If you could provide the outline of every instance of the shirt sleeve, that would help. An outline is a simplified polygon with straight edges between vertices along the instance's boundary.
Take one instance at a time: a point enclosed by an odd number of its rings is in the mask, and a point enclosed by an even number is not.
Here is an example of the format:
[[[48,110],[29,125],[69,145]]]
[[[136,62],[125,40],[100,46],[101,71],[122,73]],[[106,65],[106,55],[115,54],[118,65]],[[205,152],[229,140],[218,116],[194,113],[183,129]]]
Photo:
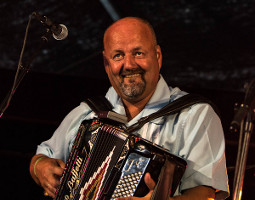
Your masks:
[[[48,156],[48,157],[60,159],[66,162],[68,158],[71,148],[76,136],[79,127],[81,123],[88,115],[91,111],[87,104],[83,103],[81,103],[81,104],[70,112],[64,119],[54,133],[52,137],[48,140],[41,143],[37,148],[36,154],[43,154]]]
[[[220,191],[216,193],[216,199],[224,199],[229,195],[228,180],[226,167],[225,152],[225,143],[223,131],[220,119],[219,118],[212,108],[212,107],[207,104],[200,104],[192,106],[187,112],[183,122],[182,144],[183,144],[180,150],[180,156],[185,158],[187,161],[187,168],[183,177],[180,187],[181,191],[201,185],[211,186],[218,191]]]

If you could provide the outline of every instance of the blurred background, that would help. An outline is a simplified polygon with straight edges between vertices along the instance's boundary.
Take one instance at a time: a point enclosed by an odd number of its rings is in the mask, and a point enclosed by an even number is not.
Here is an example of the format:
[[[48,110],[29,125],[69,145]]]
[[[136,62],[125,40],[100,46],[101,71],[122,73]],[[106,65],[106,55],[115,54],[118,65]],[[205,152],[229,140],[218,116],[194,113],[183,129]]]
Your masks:
[[[168,84],[174,87],[177,86],[186,91],[201,94],[211,99],[219,107],[226,140],[226,154],[230,188],[232,192],[234,171],[238,145],[238,133],[234,134],[229,132],[229,125],[234,116],[234,104],[243,102],[245,92],[244,87],[245,83],[249,83],[255,76],[255,1],[219,0],[210,1],[206,0],[198,0],[194,1],[182,0],[78,0],[74,1],[68,0],[57,1],[53,0],[44,1],[34,0],[1,0],[0,5],[0,100],[2,102],[10,89],[12,85],[17,68],[26,28],[30,15],[35,11],[50,18],[53,22],[65,24],[70,32],[65,40],[57,41],[52,38],[43,48],[32,63],[31,68],[19,86],[8,108],[0,119],[0,131],[1,135],[0,148],[1,163],[0,168],[3,173],[1,180],[1,199],[43,199],[41,190],[31,179],[28,170],[30,160],[35,151],[38,144],[49,138],[67,113],[76,106],[88,96],[101,95],[105,94],[110,84],[104,71],[102,55],[102,39],[105,29],[117,19],[127,16],[137,16],[147,19],[153,26],[158,37],[158,42],[162,49],[163,57],[162,73]],[[27,44],[23,58],[24,66],[28,59],[40,46],[45,29],[38,20],[32,19],[28,33]],[[253,134],[250,143],[243,192],[243,199],[253,199],[253,190],[255,186],[255,172],[254,165],[255,140]]]

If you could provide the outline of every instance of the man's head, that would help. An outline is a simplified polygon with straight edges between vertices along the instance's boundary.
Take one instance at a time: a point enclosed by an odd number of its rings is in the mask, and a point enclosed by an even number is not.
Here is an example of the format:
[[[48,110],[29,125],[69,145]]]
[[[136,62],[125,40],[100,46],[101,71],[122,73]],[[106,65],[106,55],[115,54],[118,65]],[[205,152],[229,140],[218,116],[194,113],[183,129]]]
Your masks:
[[[155,34],[151,26],[145,21],[139,18],[129,17],[119,20],[111,25],[106,31],[104,37],[104,50],[103,52],[105,69],[111,83],[114,88],[123,100],[133,103],[150,98],[154,92],[159,78],[159,74],[162,63],[161,49],[157,43]]]

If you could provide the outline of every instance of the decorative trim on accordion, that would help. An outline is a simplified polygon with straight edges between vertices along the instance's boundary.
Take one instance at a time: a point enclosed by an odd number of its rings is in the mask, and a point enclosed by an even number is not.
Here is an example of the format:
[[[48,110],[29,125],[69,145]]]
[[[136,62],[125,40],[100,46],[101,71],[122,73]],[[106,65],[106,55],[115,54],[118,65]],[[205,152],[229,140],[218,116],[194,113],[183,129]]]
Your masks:
[[[113,152],[115,148],[115,145],[114,147],[110,153],[109,156],[107,156],[105,160],[102,164],[89,180],[84,186],[81,190],[80,193],[81,196],[80,196],[79,200],[95,200],[99,198],[101,192],[102,186],[103,188],[103,183],[105,179],[106,172],[109,166]]]

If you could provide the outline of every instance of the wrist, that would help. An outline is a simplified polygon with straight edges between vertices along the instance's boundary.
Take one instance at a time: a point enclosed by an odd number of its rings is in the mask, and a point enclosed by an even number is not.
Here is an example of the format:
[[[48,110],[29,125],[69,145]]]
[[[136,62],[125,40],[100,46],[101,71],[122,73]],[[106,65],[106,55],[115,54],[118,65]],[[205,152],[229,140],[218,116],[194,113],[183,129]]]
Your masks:
[[[34,174],[37,179],[38,177],[37,178],[36,168],[37,164],[43,159],[48,158],[47,156],[40,156],[40,157],[36,159],[33,169]]]

